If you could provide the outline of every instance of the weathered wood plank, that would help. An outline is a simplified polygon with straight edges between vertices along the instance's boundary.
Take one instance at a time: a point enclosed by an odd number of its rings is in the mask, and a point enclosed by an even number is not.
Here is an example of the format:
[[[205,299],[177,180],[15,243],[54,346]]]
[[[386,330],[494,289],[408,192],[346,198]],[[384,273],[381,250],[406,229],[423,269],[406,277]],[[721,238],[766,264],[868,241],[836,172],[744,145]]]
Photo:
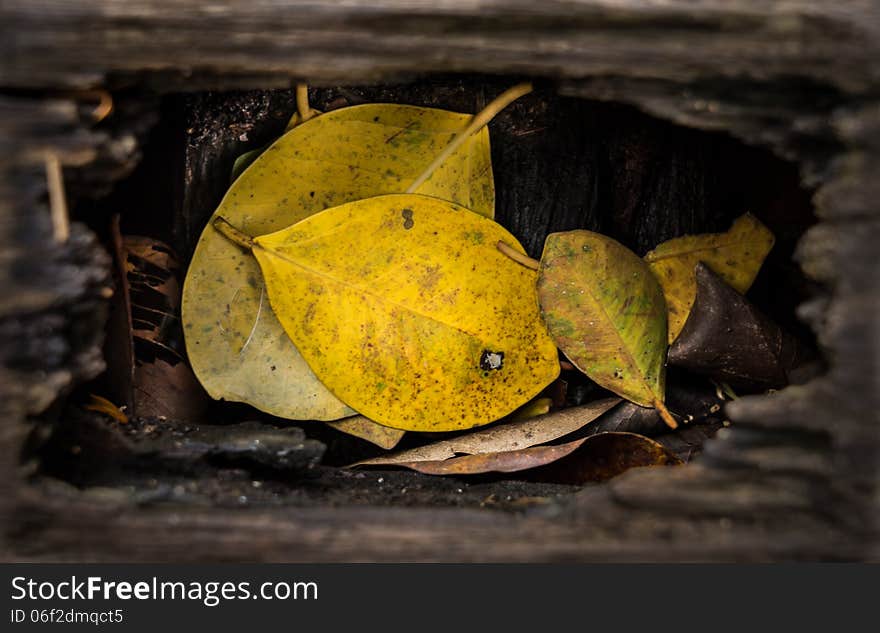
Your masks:
[[[618,490],[623,503],[613,497],[606,486],[589,489],[568,508],[556,506],[526,514],[512,514],[490,510],[405,508],[294,508],[231,510],[172,506],[136,508],[80,498],[48,497],[30,493],[21,507],[22,519],[15,523],[16,560],[121,561],[204,561],[301,562],[364,561],[494,561],[595,562],[725,560],[730,562],[809,559],[848,560],[865,556],[860,545],[846,532],[802,505],[801,499],[785,486],[765,496],[764,512],[752,505],[761,483],[728,481],[723,487],[707,485],[703,497],[714,499],[714,511],[690,514],[678,506],[671,489],[665,498],[665,507],[653,502],[651,510],[639,510]],[[669,483],[648,471],[622,475],[619,486],[641,491],[647,497],[655,486]],[[747,520],[732,520],[724,509],[724,495],[734,495],[738,511]],[[678,470],[677,484],[700,477],[700,471]],[[76,521],[64,518],[76,507]]]
[[[5,0],[0,8],[0,148],[0,233],[2,346],[0,453],[0,501],[7,558],[90,560],[747,560],[876,557],[878,537],[877,303],[878,173],[880,146],[877,83],[880,78],[880,17],[873,1],[834,3],[806,0],[769,4],[757,0],[648,2],[486,0],[474,3],[443,0],[422,5],[394,0],[307,3],[158,0],[122,3],[105,0]],[[630,473],[610,485],[587,489],[571,502],[524,516],[456,509],[284,508],[240,511],[131,505],[24,485],[21,445],[33,427],[24,416],[94,370],[95,339],[80,336],[59,365],[59,375],[20,361],[39,357],[55,337],[67,342],[81,332],[72,325],[98,319],[99,263],[89,261],[77,244],[51,244],[41,160],[46,150],[79,164],[110,155],[111,140],[80,115],[74,91],[100,86],[163,92],[251,87],[285,87],[299,78],[326,85],[464,71],[545,77],[566,94],[624,102],[683,125],[727,132],[750,143],[766,145],[801,164],[805,177],[819,187],[816,200],[822,222],[804,240],[799,261],[828,291],[804,310],[832,363],[828,376],[769,398],[745,398],[729,408],[735,427],[708,449],[702,467]]]
[[[359,0],[340,6],[331,0],[289,3],[282,0],[187,2],[183,0],[144,0],[122,3],[111,0],[6,0],[0,10],[2,67],[0,85],[51,88],[99,83],[109,73],[168,71],[187,76],[222,74],[231,87],[236,76],[271,75],[306,78],[313,82],[367,81],[398,74],[457,71],[532,74],[557,78],[593,76],[629,76],[692,82],[701,78],[750,76],[766,81],[793,76],[808,76],[848,91],[863,92],[877,79],[878,15],[871,0],[843,3],[802,0],[768,5],[757,0],[705,0],[656,3],[647,1],[557,0],[536,3],[525,0],[443,1],[416,3],[400,0]]]

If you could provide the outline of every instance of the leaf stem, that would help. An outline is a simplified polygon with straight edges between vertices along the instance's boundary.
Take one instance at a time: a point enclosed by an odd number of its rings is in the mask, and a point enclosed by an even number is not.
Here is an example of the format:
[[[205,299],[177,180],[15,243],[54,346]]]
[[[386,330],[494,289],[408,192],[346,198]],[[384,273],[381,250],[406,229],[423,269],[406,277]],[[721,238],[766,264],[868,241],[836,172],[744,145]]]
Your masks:
[[[295,92],[297,108],[301,121],[304,122],[308,120],[318,113],[310,107],[308,95],[308,88],[307,84],[297,84]]]
[[[237,228],[221,216],[217,216],[212,222],[212,226],[225,237],[242,248],[249,251],[253,249],[255,245],[254,240],[249,236]]]
[[[516,250],[504,241],[498,241],[496,245],[497,249],[506,256],[527,268],[538,271],[540,267],[540,262]]]
[[[532,91],[531,83],[518,84],[507,90],[497,97],[482,110],[473,117],[465,129],[457,134],[444,149],[424,171],[409,187],[405,193],[412,193],[421,186],[446,159],[453,153],[472,135],[490,122],[492,118],[516,99]]]
[[[662,420],[666,423],[669,428],[674,429],[679,428],[677,423],[662,401],[655,398],[654,405],[658,412]]]

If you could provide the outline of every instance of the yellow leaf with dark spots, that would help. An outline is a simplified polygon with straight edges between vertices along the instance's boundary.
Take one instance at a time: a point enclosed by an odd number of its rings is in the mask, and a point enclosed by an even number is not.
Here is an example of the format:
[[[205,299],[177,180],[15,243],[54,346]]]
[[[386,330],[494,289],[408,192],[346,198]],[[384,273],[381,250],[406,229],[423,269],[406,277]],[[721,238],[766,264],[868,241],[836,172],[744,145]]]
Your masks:
[[[222,216],[252,236],[281,230],[326,208],[372,196],[405,191],[473,117],[466,114],[403,105],[369,104],[331,111],[299,123],[261,154],[234,182],[212,217]],[[182,314],[188,356],[197,378],[213,398],[247,403],[276,416],[292,419],[333,420],[356,413],[323,387],[285,333],[269,305],[259,267],[253,257],[215,231],[209,222],[197,244],[183,289]],[[487,127],[470,136],[416,191],[456,202],[486,216],[493,217],[494,191]]]
[[[499,253],[495,245],[500,239],[523,249],[502,226],[453,202],[412,193],[369,198],[328,209],[288,228],[253,239],[253,252],[263,272],[270,303],[282,326],[318,378],[344,403],[382,425],[413,431],[447,431],[480,426],[503,417],[529,401],[559,374],[557,351],[540,317],[535,291],[536,274]]]

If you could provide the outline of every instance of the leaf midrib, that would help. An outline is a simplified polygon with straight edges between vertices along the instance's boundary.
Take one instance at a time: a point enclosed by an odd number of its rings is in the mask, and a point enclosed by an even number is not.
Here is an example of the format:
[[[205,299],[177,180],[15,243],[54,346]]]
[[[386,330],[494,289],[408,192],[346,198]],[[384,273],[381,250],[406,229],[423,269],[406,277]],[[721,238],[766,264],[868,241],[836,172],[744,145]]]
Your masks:
[[[677,258],[683,255],[692,254],[709,251],[738,246],[752,242],[759,242],[758,238],[750,238],[748,239],[736,240],[715,245],[710,247],[690,248],[685,248],[669,252],[670,253],[652,257],[650,253],[645,256],[645,260],[649,263],[655,263],[667,259]]]
[[[629,357],[628,364],[634,369],[639,381],[649,394],[656,398],[656,395],[653,390],[648,384],[645,379],[642,371],[636,362],[634,357],[625,341],[618,330],[614,325],[614,323],[604,305],[596,297],[591,286],[588,283],[585,287],[587,292],[595,305],[597,305],[607,322],[611,324],[611,329],[620,343],[623,349],[625,349]]]
[[[408,312],[436,323],[470,337],[483,341],[483,337],[478,334],[470,332],[433,316],[396,301],[391,300],[370,290],[309,267],[304,265],[296,260],[285,255],[276,250],[265,247],[257,242],[254,247],[263,251],[297,267],[302,270],[324,280],[329,280],[339,285],[356,290],[374,299],[380,303],[384,303],[404,309]]]

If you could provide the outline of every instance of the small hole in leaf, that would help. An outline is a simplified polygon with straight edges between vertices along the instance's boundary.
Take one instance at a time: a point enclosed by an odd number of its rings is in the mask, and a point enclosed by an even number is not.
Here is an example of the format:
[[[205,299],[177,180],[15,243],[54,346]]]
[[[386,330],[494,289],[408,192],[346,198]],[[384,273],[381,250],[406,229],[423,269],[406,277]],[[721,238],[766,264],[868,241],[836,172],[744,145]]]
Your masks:
[[[480,360],[480,368],[484,370],[499,370],[503,367],[504,352],[499,352],[484,350],[481,355]]]

